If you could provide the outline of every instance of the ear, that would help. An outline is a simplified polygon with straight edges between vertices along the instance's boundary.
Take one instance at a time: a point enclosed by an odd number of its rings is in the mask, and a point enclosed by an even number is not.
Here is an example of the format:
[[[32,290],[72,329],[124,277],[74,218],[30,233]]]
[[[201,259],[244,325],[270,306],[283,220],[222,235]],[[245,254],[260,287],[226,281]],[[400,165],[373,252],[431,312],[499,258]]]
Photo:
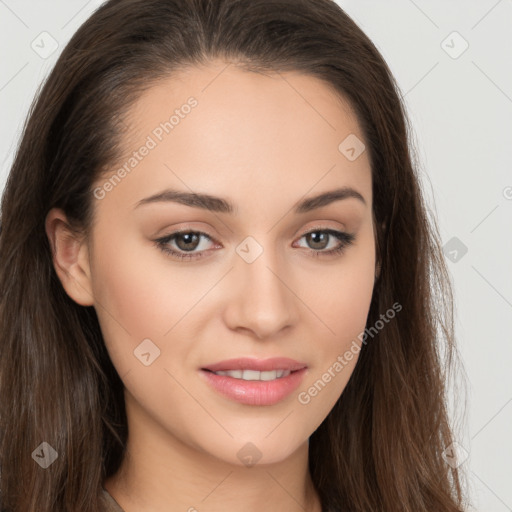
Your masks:
[[[45,228],[49,241],[52,254],[52,260],[57,274],[67,294],[77,303],[84,306],[90,306],[94,304],[92,289],[88,248],[85,237],[77,234],[72,230],[65,214],[62,209],[52,208],[48,213],[45,220]]]

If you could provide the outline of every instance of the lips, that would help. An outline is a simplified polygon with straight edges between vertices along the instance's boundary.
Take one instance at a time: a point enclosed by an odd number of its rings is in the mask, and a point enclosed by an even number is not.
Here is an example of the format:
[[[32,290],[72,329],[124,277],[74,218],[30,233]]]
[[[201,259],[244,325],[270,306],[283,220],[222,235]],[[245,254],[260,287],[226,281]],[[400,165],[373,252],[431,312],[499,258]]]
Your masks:
[[[243,357],[239,357],[214,363],[203,367],[202,370],[208,370],[212,372],[236,370],[251,370],[263,372],[264,371],[283,370],[292,372],[300,370],[307,367],[307,364],[288,358],[282,357],[263,359],[259,359]]]
[[[239,357],[210,364],[200,369],[200,375],[211,388],[225,397],[245,405],[260,406],[267,406],[276,404],[290,395],[301,383],[308,369],[306,364],[289,358],[281,357],[262,359]]]
[[[291,395],[301,384],[307,371],[307,367],[292,372],[288,375],[268,381],[258,380],[243,380],[223,375],[218,374],[208,370],[200,370],[200,376],[207,384],[212,389],[224,397],[245,405],[256,406],[269,406],[277,404]]]

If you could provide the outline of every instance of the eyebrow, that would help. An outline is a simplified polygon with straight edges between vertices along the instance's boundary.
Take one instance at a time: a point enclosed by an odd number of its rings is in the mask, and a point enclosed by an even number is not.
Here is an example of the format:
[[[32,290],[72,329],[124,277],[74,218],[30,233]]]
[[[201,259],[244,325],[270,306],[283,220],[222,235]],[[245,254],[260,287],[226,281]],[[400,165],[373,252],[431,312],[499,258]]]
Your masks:
[[[135,208],[144,205],[162,202],[173,202],[185,205],[190,207],[201,208],[213,212],[233,214],[238,210],[231,202],[224,198],[214,196],[202,193],[196,193],[169,189],[168,189],[145,198],[137,202]],[[313,210],[330,204],[333,202],[350,198],[354,198],[366,205],[367,204],[363,196],[357,191],[350,187],[344,187],[321,193],[313,197],[307,198],[294,205],[294,209],[295,213],[306,213]]]

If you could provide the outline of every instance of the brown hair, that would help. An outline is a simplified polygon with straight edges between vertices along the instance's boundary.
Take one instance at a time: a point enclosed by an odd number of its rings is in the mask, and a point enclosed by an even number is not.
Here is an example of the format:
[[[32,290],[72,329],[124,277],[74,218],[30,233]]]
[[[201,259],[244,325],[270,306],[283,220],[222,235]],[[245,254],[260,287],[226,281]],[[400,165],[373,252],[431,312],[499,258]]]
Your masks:
[[[408,139],[410,130],[397,85],[377,48],[337,4],[330,0],[110,0],[96,11],[72,37],[33,103],[2,198],[0,245],[0,409],[1,511],[10,512],[98,511],[101,483],[118,469],[124,453],[127,431],[122,382],[108,357],[94,307],[81,307],[66,294],[55,272],[43,222],[51,207],[62,207],[78,233],[90,231],[94,205],[92,185],[118,156],[125,127],[122,119],[141,92],[156,81],[218,56],[248,71],[298,71],[323,80],[349,101],[357,114],[371,162],[374,212],[380,275],[376,282],[367,323],[371,327],[395,301],[404,309],[363,347],[353,374],[335,406],[310,439],[310,471],[325,510],[360,512],[455,512],[463,509],[462,474],[443,460],[442,453],[453,441],[446,408],[446,377],[455,360],[452,293],[434,219],[429,219]],[[59,455],[46,470],[36,464],[30,454],[45,440]]]

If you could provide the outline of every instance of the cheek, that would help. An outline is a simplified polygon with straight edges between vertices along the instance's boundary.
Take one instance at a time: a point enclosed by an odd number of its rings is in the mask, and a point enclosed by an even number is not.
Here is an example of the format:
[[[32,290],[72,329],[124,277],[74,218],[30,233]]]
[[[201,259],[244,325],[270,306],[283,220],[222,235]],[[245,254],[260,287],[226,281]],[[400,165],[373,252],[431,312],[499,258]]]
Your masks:
[[[322,269],[317,263],[318,270],[309,272],[306,280],[302,278],[303,286],[300,297],[304,297],[304,301],[318,318],[319,326],[319,332],[323,332],[322,339],[324,340],[326,353],[341,349],[355,337],[364,330],[373,293],[375,278],[375,247],[371,228],[361,231],[355,245],[349,249],[333,265],[325,265]],[[317,286],[313,286],[316,280]]]
[[[134,236],[117,237],[112,229],[112,236],[102,238],[99,233],[95,245],[99,249],[94,255],[93,275],[96,309],[105,343],[113,364],[124,383],[127,403],[131,404],[132,412],[139,411],[142,403],[145,413],[136,412],[137,417],[147,414],[158,423],[175,429],[183,439],[189,439],[190,420],[199,425],[204,424],[204,410],[191,400],[189,392],[194,388],[181,374],[181,368],[190,368],[193,354],[193,344],[188,322],[193,314],[198,314],[194,306],[205,292],[206,286],[191,286],[194,276],[189,272],[178,272],[175,266],[166,264],[165,257],[157,249],[141,243]]]
[[[328,413],[343,391],[355,367],[359,356],[362,336],[365,329],[373,291],[375,276],[375,264],[373,239],[369,233],[359,237],[357,248],[346,252],[341,263],[326,270],[329,276],[318,277],[318,282],[323,283],[322,287],[308,287],[308,291],[303,291],[311,310],[315,312],[319,327],[315,336],[316,352],[315,363],[308,378],[300,390],[297,402],[307,407],[312,421],[316,421],[317,426]]]
[[[199,299],[204,290],[197,286],[191,286],[191,280],[194,276],[186,272],[177,272],[175,267],[166,264],[165,258],[156,247],[151,247],[147,241],[143,244],[132,235],[123,237],[117,234],[122,230],[113,229],[107,234],[98,233],[92,265],[93,290],[95,301],[95,307],[107,348],[120,375],[129,370],[136,363],[141,364],[134,357],[134,352],[144,340],[149,339],[161,350],[173,333],[168,334],[179,322]]]

